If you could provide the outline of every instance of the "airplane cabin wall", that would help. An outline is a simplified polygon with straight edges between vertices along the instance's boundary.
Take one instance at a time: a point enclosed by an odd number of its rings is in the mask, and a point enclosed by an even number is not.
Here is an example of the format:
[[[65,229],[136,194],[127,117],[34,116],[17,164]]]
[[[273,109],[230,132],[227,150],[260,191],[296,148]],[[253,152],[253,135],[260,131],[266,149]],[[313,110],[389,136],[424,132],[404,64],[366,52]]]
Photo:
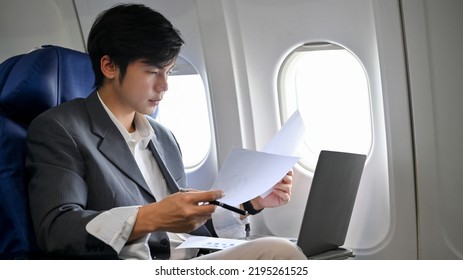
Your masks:
[[[21,0],[17,1],[13,0],[2,0],[0,3],[0,60],[1,62],[12,56],[28,52],[43,45],[56,45],[70,48],[81,51],[85,50],[73,0],[49,0],[33,1]]]
[[[384,1],[380,0],[290,0],[286,1],[270,0],[146,0],[141,1],[164,14],[181,31],[186,43],[181,55],[194,66],[205,82],[211,111],[215,142],[204,165],[187,173],[194,187],[209,186],[232,147],[259,149],[271,138],[281,125],[277,86],[278,70],[285,57],[296,47],[305,43],[325,41],[339,44],[353,52],[363,64],[369,79],[374,127],[374,146],[367,162],[345,246],[355,249],[358,259],[414,259],[463,258],[462,229],[463,207],[459,201],[463,194],[461,145],[463,138],[461,127],[463,96],[458,91],[461,87],[463,58],[459,47],[463,42],[459,27],[463,25],[459,15],[463,8],[458,0],[433,1],[429,0]],[[28,1],[24,0],[3,0],[0,6],[0,60],[25,52],[43,44],[54,44],[83,51],[89,29],[96,15],[119,1],[61,0]],[[296,237],[313,174],[300,166],[295,166],[294,191],[291,203],[279,209],[267,209],[251,220],[253,233],[282,235]]]
[[[418,212],[419,228],[418,226],[419,255],[420,259],[463,259],[463,205],[461,201],[463,197],[463,131],[462,127],[463,113],[462,107],[463,103],[463,54],[461,50],[463,43],[463,35],[461,31],[463,6],[463,2],[458,0],[433,1],[429,0],[402,0],[409,73],[415,148]]]

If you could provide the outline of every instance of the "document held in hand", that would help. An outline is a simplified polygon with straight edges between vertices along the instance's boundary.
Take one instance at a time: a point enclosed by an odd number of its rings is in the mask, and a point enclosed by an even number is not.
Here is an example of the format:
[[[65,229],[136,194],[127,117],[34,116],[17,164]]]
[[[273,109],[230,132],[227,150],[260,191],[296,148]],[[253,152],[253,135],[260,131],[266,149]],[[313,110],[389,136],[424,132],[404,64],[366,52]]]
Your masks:
[[[298,110],[285,122],[285,124],[264,148],[261,152],[238,148],[233,148],[224,163],[218,175],[211,188],[223,190],[226,195],[218,201],[231,205],[238,205],[258,196],[264,196],[268,195],[275,184],[284,177],[287,172],[292,168],[299,159],[296,155],[297,150],[306,130]]]

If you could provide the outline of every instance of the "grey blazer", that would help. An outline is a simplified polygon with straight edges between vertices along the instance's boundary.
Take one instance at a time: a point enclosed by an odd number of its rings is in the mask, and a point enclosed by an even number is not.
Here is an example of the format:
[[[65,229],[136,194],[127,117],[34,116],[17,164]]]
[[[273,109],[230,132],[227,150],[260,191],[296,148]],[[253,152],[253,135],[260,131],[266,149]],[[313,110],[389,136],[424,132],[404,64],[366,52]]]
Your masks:
[[[66,258],[117,258],[117,254],[112,248],[86,232],[85,225],[101,212],[115,207],[148,204],[156,201],[145,181],[124,139],[105,111],[95,91],[86,99],[75,99],[48,110],[36,118],[30,125],[28,130],[26,167],[29,175],[29,198],[31,215],[39,247],[47,253]],[[168,187],[172,193],[177,192],[180,187],[186,187],[186,177],[178,145],[171,132],[151,118],[147,117],[156,134],[149,146],[165,178]],[[151,235],[149,243],[153,258],[168,258],[170,254],[170,245],[166,232],[156,232]],[[203,226],[196,230],[192,234],[209,235],[208,230]]]

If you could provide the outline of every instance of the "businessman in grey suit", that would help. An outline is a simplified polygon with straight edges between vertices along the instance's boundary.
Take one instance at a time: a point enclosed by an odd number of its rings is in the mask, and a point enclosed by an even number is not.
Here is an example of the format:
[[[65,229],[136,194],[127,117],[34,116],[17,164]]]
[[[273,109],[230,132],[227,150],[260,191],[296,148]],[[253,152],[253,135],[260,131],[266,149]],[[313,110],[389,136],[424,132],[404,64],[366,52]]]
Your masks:
[[[183,41],[170,22],[160,14],[142,5],[118,5],[100,14],[91,29],[88,40],[88,49],[96,79],[96,91],[85,99],[75,99],[47,111],[36,118],[30,125],[27,139],[28,151],[26,166],[30,175],[29,194],[31,213],[39,247],[50,255],[68,258],[80,258],[163,259],[172,258],[171,249],[173,241],[184,233],[209,236],[241,237],[244,216],[236,215],[205,202],[220,199],[223,195],[221,190],[178,192],[188,187],[178,144],[170,131],[149,117],[162,99],[168,88],[167,79],[182,45]],[[304,259],[305,257],[297,247],[287,241],[274,238],[266,238],[244,245],[199,257],[205,259]],[[292,175],[291,171],[275,185],[271,194],[265,198],[258,197],[239,206],[255,214],[268,207],[276,207],[286,204],[290,200]],[[179,258],[194,258],[197,252],[187,252]],[[213,226],[208,229],[204,224],[212,218]]]

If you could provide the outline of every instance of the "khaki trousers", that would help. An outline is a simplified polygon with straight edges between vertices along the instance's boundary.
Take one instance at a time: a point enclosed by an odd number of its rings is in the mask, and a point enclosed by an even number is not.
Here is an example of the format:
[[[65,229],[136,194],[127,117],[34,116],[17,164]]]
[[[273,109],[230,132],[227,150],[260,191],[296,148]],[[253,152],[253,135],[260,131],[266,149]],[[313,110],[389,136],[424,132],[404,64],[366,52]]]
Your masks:
[[[307,258],[297,246],[288,240],[274,237],[265,237],[257,239],[239,245],[234,247],[201,256],[194,258],[194,260],[306,260]]]

